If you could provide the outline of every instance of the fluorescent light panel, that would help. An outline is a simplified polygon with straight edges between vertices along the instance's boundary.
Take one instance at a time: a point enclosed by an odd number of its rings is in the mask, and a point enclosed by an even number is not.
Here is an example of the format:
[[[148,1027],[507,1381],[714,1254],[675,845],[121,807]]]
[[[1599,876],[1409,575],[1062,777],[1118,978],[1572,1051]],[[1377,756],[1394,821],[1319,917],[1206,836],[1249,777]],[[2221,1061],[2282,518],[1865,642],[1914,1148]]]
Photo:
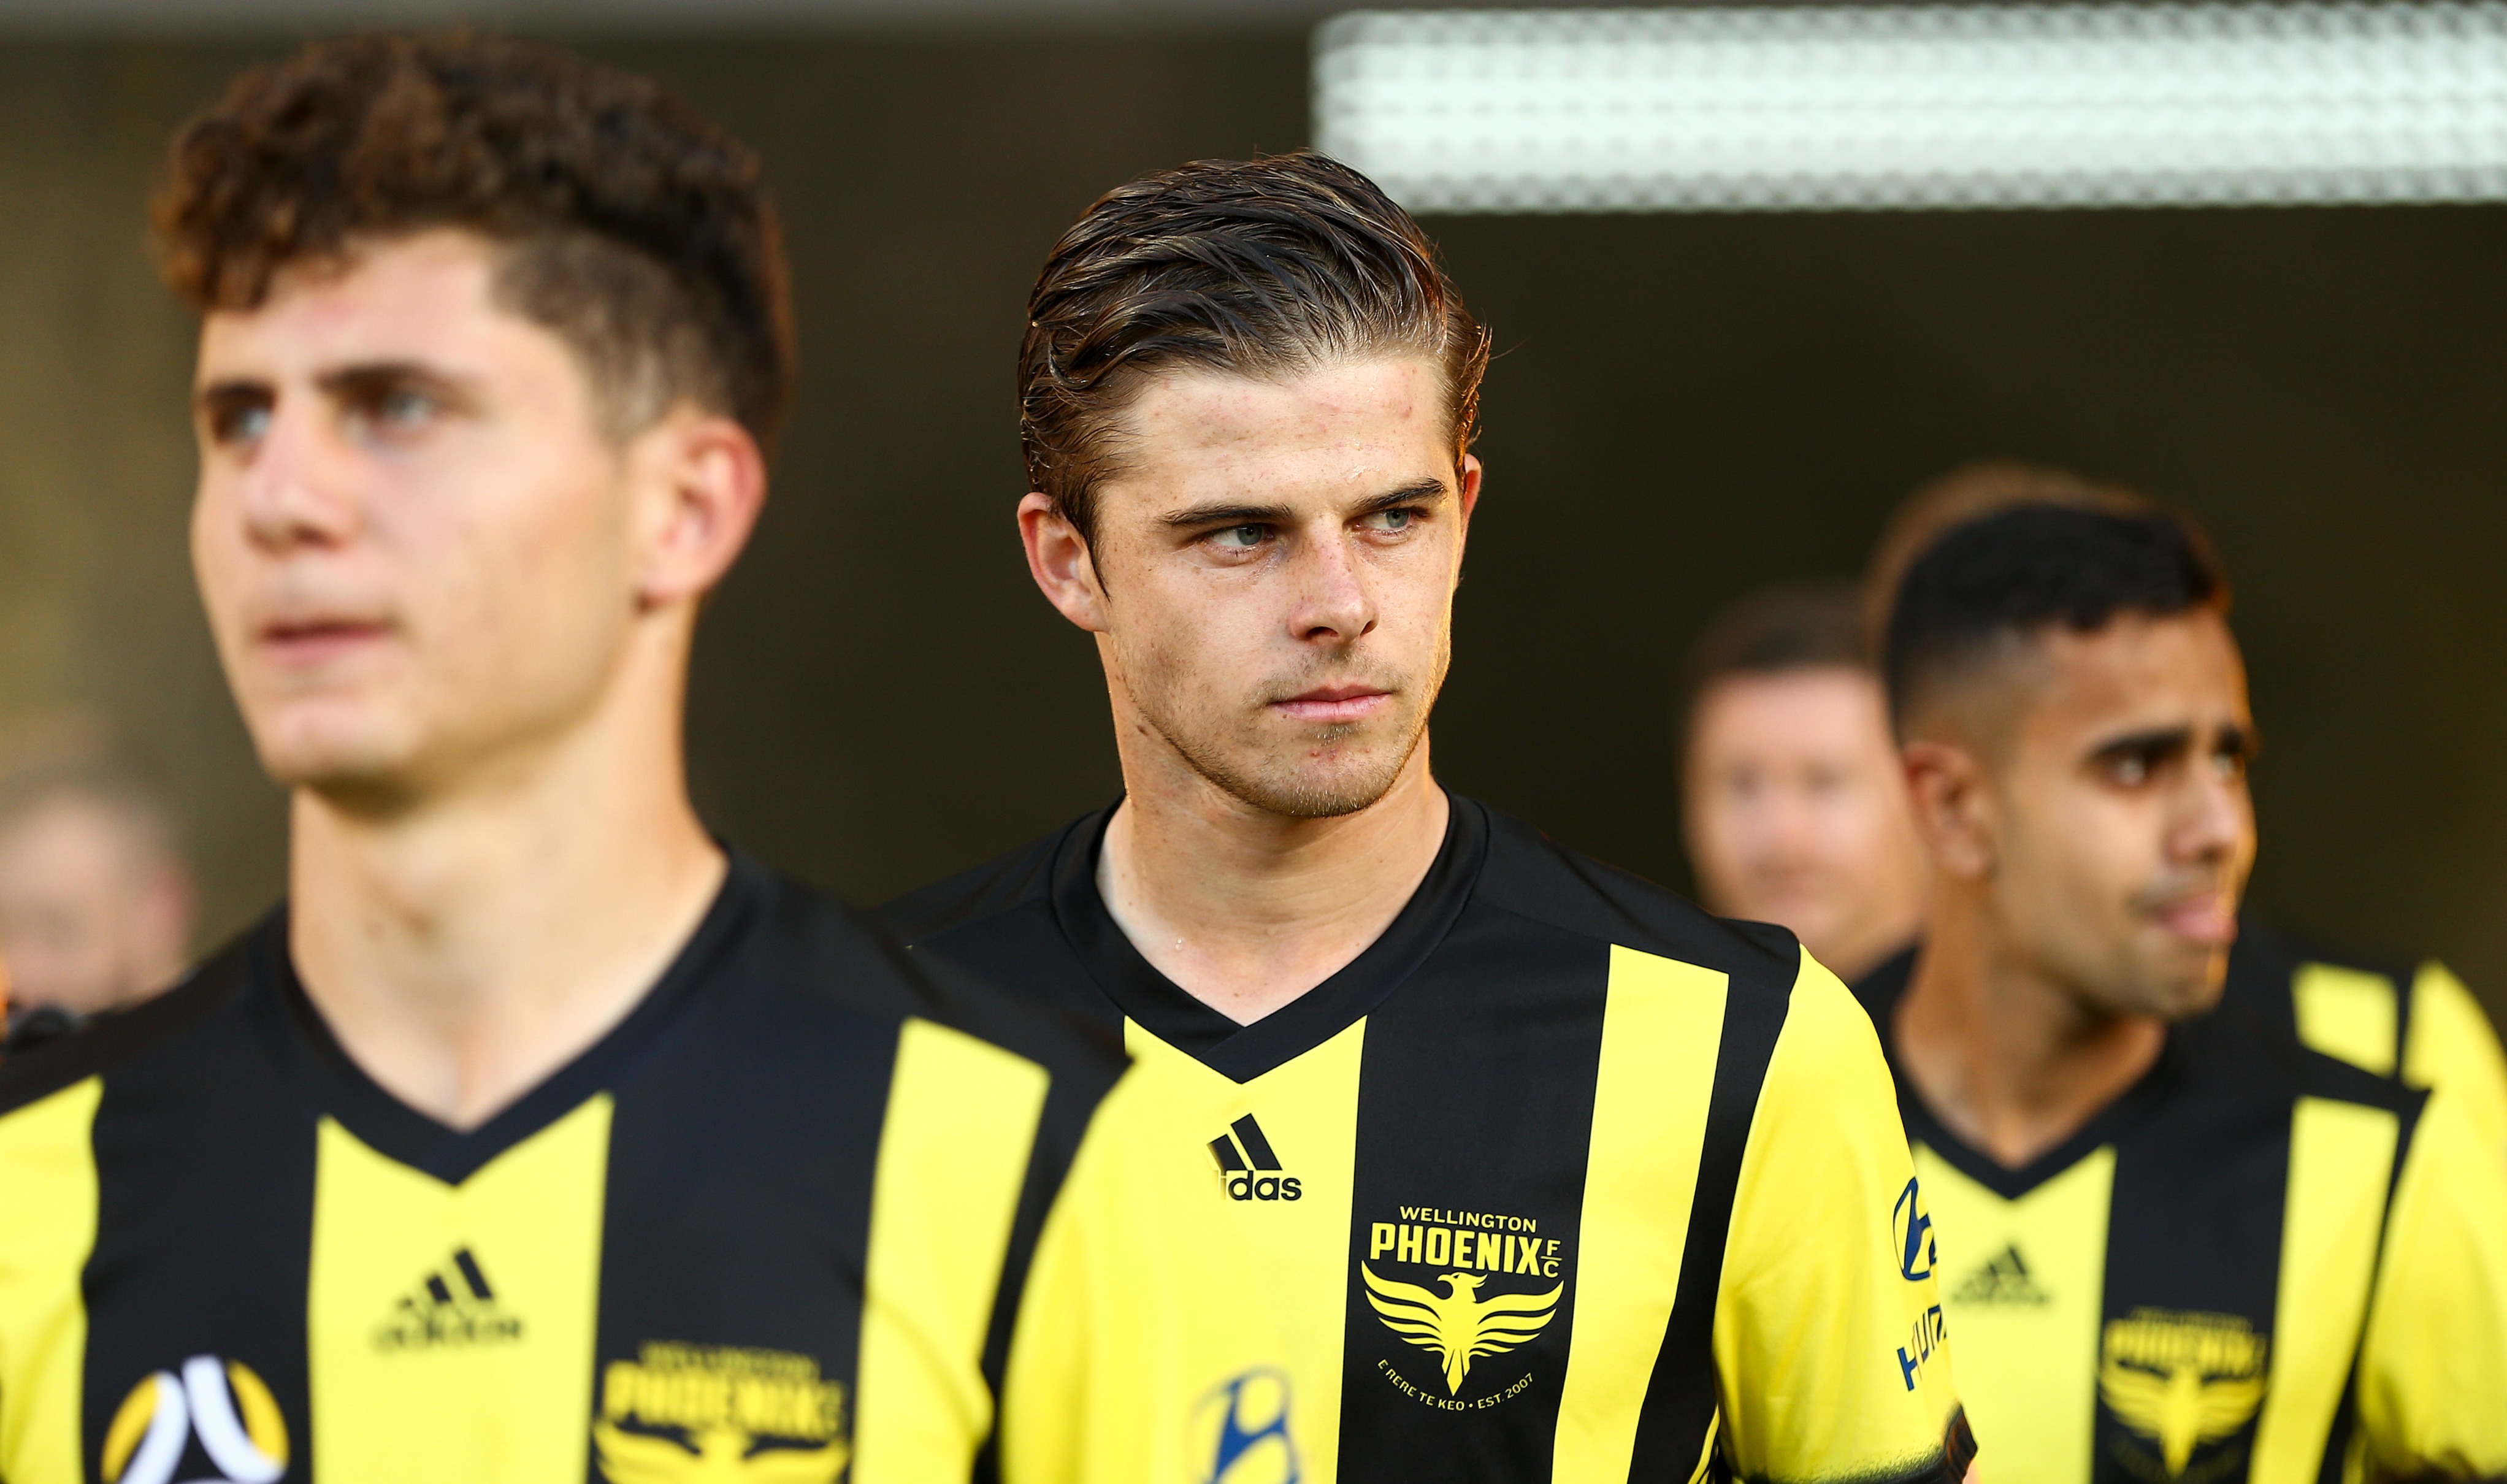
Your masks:
[[[1318,146],[1367,172],[1414,211],[1486,212],[2029,207],[2482,201],[2507,200],[2507,3],[2289,5],[2042,5],[1355,13],[1325,23],[1316,39],[1314,100]]]

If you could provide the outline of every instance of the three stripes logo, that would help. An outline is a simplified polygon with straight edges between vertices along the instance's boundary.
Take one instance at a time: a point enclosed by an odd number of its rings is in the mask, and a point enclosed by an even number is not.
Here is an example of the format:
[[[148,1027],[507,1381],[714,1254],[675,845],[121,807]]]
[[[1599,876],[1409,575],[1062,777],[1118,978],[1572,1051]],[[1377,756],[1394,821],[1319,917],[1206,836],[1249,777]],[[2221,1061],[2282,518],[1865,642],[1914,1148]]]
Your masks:
[[[473,1252],[466,1246],[456,1249],[448,1260],[398,1300],[391,1314],[378,1327],[374,1338],[378,1350],[391,1351],[509,1342],[521,1338],[522,1321],[504,1309]]]
[[[1224,1193],[1233,1201],[1294,1202],[1302,1198],[1300,1179],[1283,1174],[1283,1163],[1251,1112],[1230,1125],[1231,1132],[1211,1140],[1209,1146],[1217,1162]]]

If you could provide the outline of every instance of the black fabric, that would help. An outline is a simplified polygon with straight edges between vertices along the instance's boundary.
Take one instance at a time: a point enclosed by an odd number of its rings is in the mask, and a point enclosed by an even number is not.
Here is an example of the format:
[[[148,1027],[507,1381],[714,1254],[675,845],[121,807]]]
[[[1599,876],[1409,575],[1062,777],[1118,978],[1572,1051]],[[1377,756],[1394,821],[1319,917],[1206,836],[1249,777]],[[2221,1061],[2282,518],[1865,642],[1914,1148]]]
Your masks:
[[[1098,859],[1110,807],[995,862],[891,903],[882,917],[924,957],[945,958],[1119,1030],[1126,1018],[1232,1081],[1251,1082],[1365,1023],[1357,1107],[1339,1448],[1341,1477],[1514,1484],[1548,1477],[1573,1329],[1577,1250],[1613,944],[1717,968],[1730,977],[1726,1015],[1680,1292],[1640,1422],[1638,1480],[1688,1480],[1716,1409],[1711,1323],[1725,1237],[1756,1099],[1800,966],[1798,945],[1781,929],[1718,922],[1661,887],[1567,851],[1523,823],[1456,796],[1444,841],[1425,880],[1383,935],[1335,976],[1266,1019],[1242,1028],[1158,973],[1120,931],[1096,889]],[[1494,1214],[1557,1245],[1561,1298],[1539,1336],[1474,1366],[1462,1405],[1445,1405],[1434,1359],[1377,1320],[1359,1278],[1376,1224],[1430,1224],[1437,1212]],[[1272,1156],[1296,1172],[1300,1151],[1283,1146]],[[1544,1282],[1510,1277],[1505,1292]]]
[[[2396,1174],[2425,1096],[2302,1046],[2284,1024],[2242,1001],[2225,1001],[2213,1012],[2170,1028],[2160,1057],[2144,1075],[2054,1148],[2016,1170],[1963,1140],[1944,1124],[1908,1078],[1896,1047],[1896,1013],[1912,978],[1919,947],[1885,962],[1853,988],[1882,1034],[1909,1139],[2005,1199],[2019,1200],[2103,1147],[2114,1149],[2101,1325],[2148,1309],[2241,1319],[2269,1342],[2275,1321],[2295,1104],[2302,1096],[2352,1103],[2392,1112],[2401,1124]],[[2133,1433],[2100,1402],[2096,1421],[2094,1484],[2126,1484],[2158,1459],[2148,1438]],[[2242,1479],[2253,1425],[2234,1436],[2202,1446],[2194,1463],[2228,1484]],[[2336,1471],[2355,1416],[2346,1395],[2324,1466]],[[1944,1271],[1944,1292],[1952,1292],[1962,1275]]]

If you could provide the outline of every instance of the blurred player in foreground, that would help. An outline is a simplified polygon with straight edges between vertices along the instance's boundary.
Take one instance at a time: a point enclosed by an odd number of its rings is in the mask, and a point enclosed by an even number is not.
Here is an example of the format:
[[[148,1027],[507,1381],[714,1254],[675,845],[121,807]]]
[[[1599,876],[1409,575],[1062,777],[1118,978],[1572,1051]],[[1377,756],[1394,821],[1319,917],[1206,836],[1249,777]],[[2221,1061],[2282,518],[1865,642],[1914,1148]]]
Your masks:
[[[172,986],[188,962],[199,899],[171,808],[154,778],[90,718],[65,714],[29,720],[0,735],[0,960],[9,971],[7,1050],[23,1050],[71,1029],[89,1016],[131,1005]]]
[[[219,653],[265,767],[291,791],[290,900],[171,995],[0,1068],[0,1474],[14,1484],[326,1478],[337,1484],[705,1479],[933,1484],[976,1471],[1030,1255],[1068,1232],[1046,1210],[1122,1060],[1109,1043],[951,977],[932,978],[857,918],[712,841],[688,805],[680,750],[682,699],[697,610],[746,542],[766,489],[765,445],[785,400],[790,349],[777,228],[751,157],[646,83],[521,44],[462,37],[345,39],[246,76],[178,137],[158,216],[170,280],[200,312],[193,556]],[[1083,1343],[1038,1373],[1057,1389],[1133,1384],[1090,1370]],[[1069,1481],[1138,1477],[1083,1459]]]
[[[2136,1479],[2289,1481],[2369,1477],[2489,1477],[2507,1465],[2507,1169],[2459,1100],[2418,1092],[2316,1053],[2253,1016],[2208,1013],[2218,1000],[2256,838],[2245,774],[2255,736],[2224,582],[2198,533],[2168,514],[2023,503],[1952,527],[1908,566],[1890,619],[1885,669],[1918,824],[1936,870],[1925,942],[1857,987],[1890,1049],[1940,1242],[1941,1276],[1979,1438],[2008,1477],[2041,1484]]]
[[[1705,906],[1724,916],[1781,924],[1793,930],[1820,962],[1851,981],[1914,941],[1921,914],[1925,864],[1908,811],[1880,681],[1867,656],[1855,594],[1839,588],[1781,587],[1745,597],[1718,620],[1698,648],[1683,734],[1683,814],[1689,851]]]
[[[2266,1017],[2290,1030],[2313,1048],[2421,1089],[2445,1083],[2457,1092],[2502,1151],[2507,1151],[2507,1057],[2489,1019],[2460,980],[2439,961],[2383,961],[2333,954],[2245,917],[2230,957],[2223,1004]],[[1883,640],[1890,603],[1908,563],[1944,532],[1964,521],[2015,504],[2036,502],[2128,514],[2147,510],[2150,502],[2132,491],[2055,469],[2014,462],[1990,462],[1962,468],[1920,489],[1893,516],[1876,546],[1865,591],[1866,633],[1875,649]]]
[[[1877,1047],[1851,996],[1782,929],[1739,930],[1435,784],[1426,725],[1448,664],[1452,600],[1482,471],[1469,452],[1487,344],[1414,222],[1361,175],[1304,154],[1252,163],[1201,162],[1141,179],[1101,199],[1053,249],[1033,295],[1020,373],[1031,485],[1018,516],[1034,579],[1062,615],[1095,637],[1110,696],[1126,797],[1011,856],[890,909],[919,952],[979,967],[1124,1033],[1183,1163],[1158,1210],[1195,1247],[1249,1233],[1253,1264],[1198,1283],[1261,1292],[1291,1340],[1288,1397],[1219,1426],[1191,1478],[1387,1481],[1691,1480],[1715,1459],[1741,1477],[1802,1480],[1959,1479],[1970,1452],[1943,1351],[1923,1216]],[[1122,1429],[1142,1398],[1105,1395],[1071,1430]]]

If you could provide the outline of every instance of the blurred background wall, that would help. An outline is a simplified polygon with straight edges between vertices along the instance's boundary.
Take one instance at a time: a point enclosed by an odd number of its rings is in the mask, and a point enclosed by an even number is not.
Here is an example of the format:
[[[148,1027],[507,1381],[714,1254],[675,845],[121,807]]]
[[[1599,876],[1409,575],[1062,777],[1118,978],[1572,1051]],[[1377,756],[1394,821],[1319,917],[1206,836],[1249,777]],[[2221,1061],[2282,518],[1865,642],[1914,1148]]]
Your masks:
[[[1431,219],[1465,293],[1499,335],[1481,452],[1491,471],[1460,603],[1457,664],[1435,729],[1442,777],[1617,863],[1681,885],[1668,717],[1680,656],[1712,607],[1770,577],[1855,572],[1887,509],[1918,482],[1977,456],[2024,456],[2136,486],[2203,519],[2232,567],[2264,735],[2257,910],[2338,946],[2449,957],[2507,1013],[2507,623],[2498,610],[2507,537],[2507,207]],[[1028,586],[1010,518],[1022,482],[1009,387],[1026,286],[1050,241],[1099,190],[1180,159],[1289,149],[1308,138],[1306,18],[1213,26],[1162,22],[566,37],[666,81],[764,154],[788,219],[805,377],[763,531],[706,625],[691,726],[700,799],[724,833],[849,896],[874,900],[1001,850],[1111,797],[1117,782],[1093,651]],[[192,325],[152,279],[142,201],[164,137],[234,69],[285,42],[0,34],[0,715],[74,701],[118,714],[172,778],[202,857],[210,932],[233,930],[280,890],[284,822],[225,698],[190,588],[183,526],[192,463],[184,402]]]

